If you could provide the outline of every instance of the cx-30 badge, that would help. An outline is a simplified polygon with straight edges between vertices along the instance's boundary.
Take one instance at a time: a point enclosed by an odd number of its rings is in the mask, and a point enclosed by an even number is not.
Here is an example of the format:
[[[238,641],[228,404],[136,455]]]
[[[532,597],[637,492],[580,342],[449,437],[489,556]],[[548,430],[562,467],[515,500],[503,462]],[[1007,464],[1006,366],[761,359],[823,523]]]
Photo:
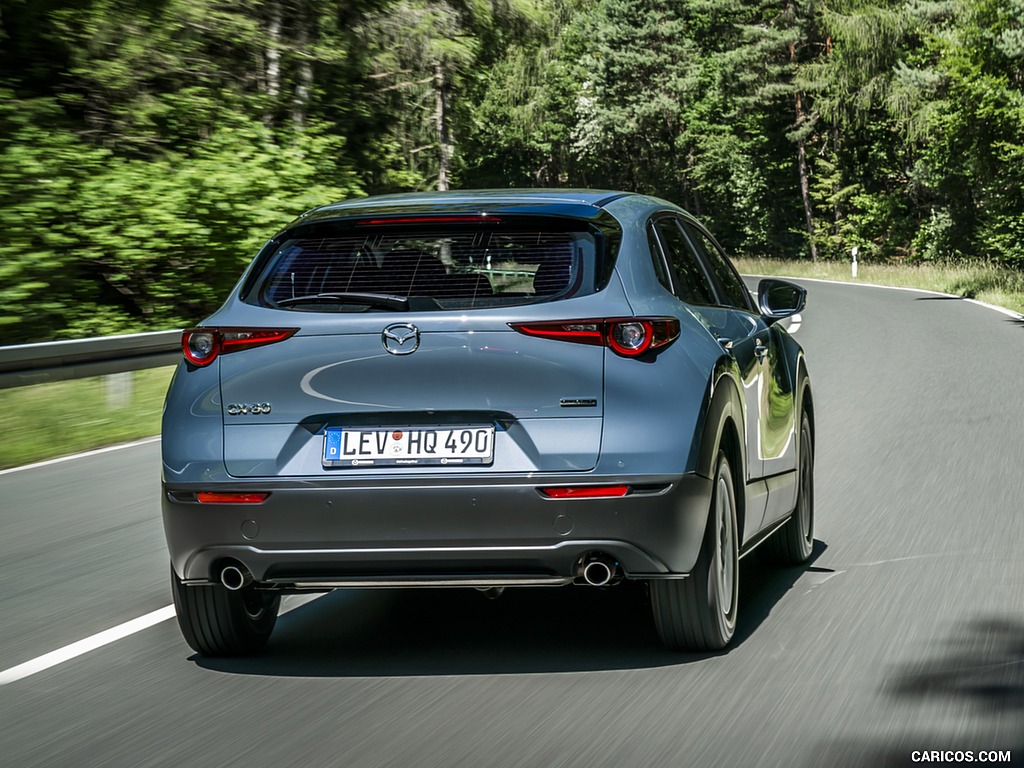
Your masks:
[[[394,324],[385,328],[382,333],[382,343],[385,350],[389,353],[395,355],[407,355],[416,351],[420,342],[420,331],[416,326],[409,324]]]
[[[262,414],[269,414],[271,411],[271,403],[232,403],[227,405],[227,414],[233,416],[237,415]]]

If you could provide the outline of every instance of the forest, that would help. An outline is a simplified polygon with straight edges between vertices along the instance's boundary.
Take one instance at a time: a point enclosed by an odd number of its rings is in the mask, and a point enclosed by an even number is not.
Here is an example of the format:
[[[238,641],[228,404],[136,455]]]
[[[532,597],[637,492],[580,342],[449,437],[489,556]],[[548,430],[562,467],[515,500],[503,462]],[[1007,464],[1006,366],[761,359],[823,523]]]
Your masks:
[[[0,0],[0,322],[7,344],[180,327],[196,322],[218,305],[257,250],[276,229],[310,207],[354,196],[411,190],[500,187],[586,187],[635,190],[673,200],[702,218],[733,255],[821,260],[846,259],[856,245],[861,259],[881,262],[980,261],[1020,269],[1024,260],[1024,0]]]

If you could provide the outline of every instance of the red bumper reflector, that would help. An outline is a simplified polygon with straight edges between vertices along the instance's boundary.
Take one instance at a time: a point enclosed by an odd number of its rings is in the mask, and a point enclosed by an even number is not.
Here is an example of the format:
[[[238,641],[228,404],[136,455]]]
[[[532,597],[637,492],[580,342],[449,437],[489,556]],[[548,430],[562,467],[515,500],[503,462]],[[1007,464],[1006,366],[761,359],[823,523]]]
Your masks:
[[[241,493],[219,492],[198,492],[197,497],[198,503],[209,504],[260,504],[269,496],[269,492],[245,492]]]
[[[560,487],[540,488],[541,493],[550,498],[560,499],[583,498],[613,498],[626,496],[630,490],[630,485],[613,485],[611,486],[578,486]]]

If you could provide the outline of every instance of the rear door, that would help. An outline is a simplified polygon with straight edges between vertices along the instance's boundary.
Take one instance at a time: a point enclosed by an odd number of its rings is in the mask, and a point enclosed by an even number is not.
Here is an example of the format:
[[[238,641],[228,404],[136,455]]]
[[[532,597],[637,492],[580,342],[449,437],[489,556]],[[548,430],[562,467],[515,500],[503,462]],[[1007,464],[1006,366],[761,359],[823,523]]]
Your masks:
[[[742,281],[721,250],[708,234],[691,222],[682,222],[689,238],[707,264],[718,287],[721,303],[734,308],[753,324],[754,336],[754,352],[759,361],[758,395],[760,419],[757,429],[757,444],[762,464],[762,476],[769,477],[792,471],[796,468],[796,424],[794,397],[784,354],[778,339],[778,329],[769,328],[756,309],[750,295]]]
[[[763,406],[765,368],[760,350],[765,338],[761,331],[763,323],[749,311],[749,305],[737,308],[730,305],[708,264],[687,233],[687,221],[677,214],[663,214],[653,222],[668,264],[671,282],[676,295],[685,302],[735,360],[741,375],[745,408],[747,456],[744,479],[749,482],[763,476],[764,467],[761,453],[759,428]]]

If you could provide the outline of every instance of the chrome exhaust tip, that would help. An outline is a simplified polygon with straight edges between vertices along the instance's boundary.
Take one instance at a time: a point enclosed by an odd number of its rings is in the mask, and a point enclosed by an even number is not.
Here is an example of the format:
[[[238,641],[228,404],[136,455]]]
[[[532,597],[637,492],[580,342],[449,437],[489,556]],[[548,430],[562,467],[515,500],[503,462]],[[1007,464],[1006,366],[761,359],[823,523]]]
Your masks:
[[[612,584],[619,577],[618,563],[612,558],[606,555],[598,553],[593,553],[583,558],[577,572],[587,585],[600,587]]]
[[[221,570],[220,577],[220,581],[225,588],[231,591],[237,591],[253,583],[253,578],[251,573],[244,566],[228,565]]]

